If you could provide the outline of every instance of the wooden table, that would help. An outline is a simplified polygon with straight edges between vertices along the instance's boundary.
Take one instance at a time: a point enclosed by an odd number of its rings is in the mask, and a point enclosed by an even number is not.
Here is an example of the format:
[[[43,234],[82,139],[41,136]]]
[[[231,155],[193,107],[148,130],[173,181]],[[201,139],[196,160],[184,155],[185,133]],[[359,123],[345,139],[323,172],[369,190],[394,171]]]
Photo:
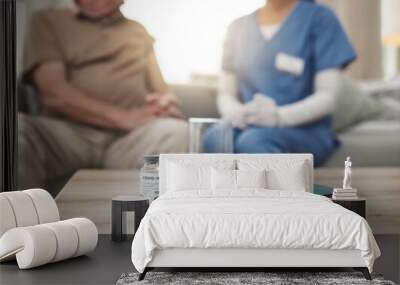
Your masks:
[[[77,217],[86,217],[93,221],[96,225],[100,234],[111,234],[111,220],[112,198],[119,195],[141,195],[140,190],[140,186],[139,171],[135,170],[80,170],[74,174],[56,198],[56,202],[59,208],[61,219],[67,219]],[[133,234],[134,214],[127,216],[128,223],[133,225],[127,228],[128,234]]]

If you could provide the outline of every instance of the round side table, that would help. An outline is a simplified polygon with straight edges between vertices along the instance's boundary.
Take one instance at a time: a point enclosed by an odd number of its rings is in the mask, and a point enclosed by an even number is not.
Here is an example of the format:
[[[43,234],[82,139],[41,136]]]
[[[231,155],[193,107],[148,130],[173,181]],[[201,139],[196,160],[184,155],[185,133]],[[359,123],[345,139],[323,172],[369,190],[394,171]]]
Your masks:
[[[149,200],[142,196],[117,196],[112,198],[112,241],[122,241],[126,239],[126,227],[127,229],[126,220],[126,212],[131,212],[132,210],[135,214],[135,232],[136,232],[142,219],[144,216],[149,206]]]

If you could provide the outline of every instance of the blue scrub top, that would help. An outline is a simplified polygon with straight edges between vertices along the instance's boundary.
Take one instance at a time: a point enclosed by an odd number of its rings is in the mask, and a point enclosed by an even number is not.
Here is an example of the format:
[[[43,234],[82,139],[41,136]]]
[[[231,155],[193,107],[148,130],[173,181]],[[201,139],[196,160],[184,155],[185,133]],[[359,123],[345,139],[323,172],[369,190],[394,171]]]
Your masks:
[[[356,54],[351,44],[333,11],[324,6],[307,1],[298,1],[298,2],[275,35],[269,40],[265,39],[258,24],[257,11],[251,14],[238,19],[230,25],[224,45],[223,70],[234,73],[238,76],[239,82],[240,95],[243,102],[251,101],[256,93],[262,93],[274,99],[279,106],[296,102],[314,93],[314,77],[317,72],[327,69],[336,68],[343,68],[356,59]],[[303,61],[304,65],[301,73],[286,68],[277,68],[276,61],[279,54],[287,58]],[[311,124],[326,128],[331,129],[331,118],[327,117]]]

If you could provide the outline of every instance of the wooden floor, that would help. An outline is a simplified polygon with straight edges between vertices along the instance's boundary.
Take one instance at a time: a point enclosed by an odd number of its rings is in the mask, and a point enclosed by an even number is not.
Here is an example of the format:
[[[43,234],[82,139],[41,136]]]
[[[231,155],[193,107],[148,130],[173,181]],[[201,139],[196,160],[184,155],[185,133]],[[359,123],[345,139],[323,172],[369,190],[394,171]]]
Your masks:
[[[80,257],[52,264],[29,270],[19,270],[15,262],[9,262],[0,265],[0,285],[26,285],[30,284],[34,285],[55,284],[115,284],[121,274],[125,272],[132,272],[134,269],[130,257],[131,240],[120,243],[115,243],[111,241],[110,236],[106,235],[101,235],[96,250],[87,256]],[[378,235],[376,238],[382,252],[382,257],[377,260],[375,264],[375,272],[383,274],[385,278],[393,281],[398,284],[400,280],[400,235]]]

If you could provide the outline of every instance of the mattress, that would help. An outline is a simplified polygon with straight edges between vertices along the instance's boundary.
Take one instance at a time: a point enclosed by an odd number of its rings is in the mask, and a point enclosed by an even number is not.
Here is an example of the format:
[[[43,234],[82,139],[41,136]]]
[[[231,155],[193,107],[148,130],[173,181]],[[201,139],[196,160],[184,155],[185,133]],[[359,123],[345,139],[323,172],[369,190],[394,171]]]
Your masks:
[[[351,156],[354,162],[353,167],[359,167],[400,166],[400,122],[396,121],[367,121],[351,128],[343,133],[339,134],[339,139],[341,144],[338,150],[324,163],[323,167],[342,167],[346,156]]]
[[[332,202],[325,197],[305,192],[252,189],[240,191],[233,196],[199,196],[196,191],[188,191],[165,193],[152,203],[136,233],[132,245],[132,261],[136,269],[140,272],[152,261],[155,251],[160,249],[181,248],[192,248],[209,249],[216,248],[291,249],[306,249],[359,250],[366,266],[372,271],[374,260],[381,254],[367,222],[362,217]]]

